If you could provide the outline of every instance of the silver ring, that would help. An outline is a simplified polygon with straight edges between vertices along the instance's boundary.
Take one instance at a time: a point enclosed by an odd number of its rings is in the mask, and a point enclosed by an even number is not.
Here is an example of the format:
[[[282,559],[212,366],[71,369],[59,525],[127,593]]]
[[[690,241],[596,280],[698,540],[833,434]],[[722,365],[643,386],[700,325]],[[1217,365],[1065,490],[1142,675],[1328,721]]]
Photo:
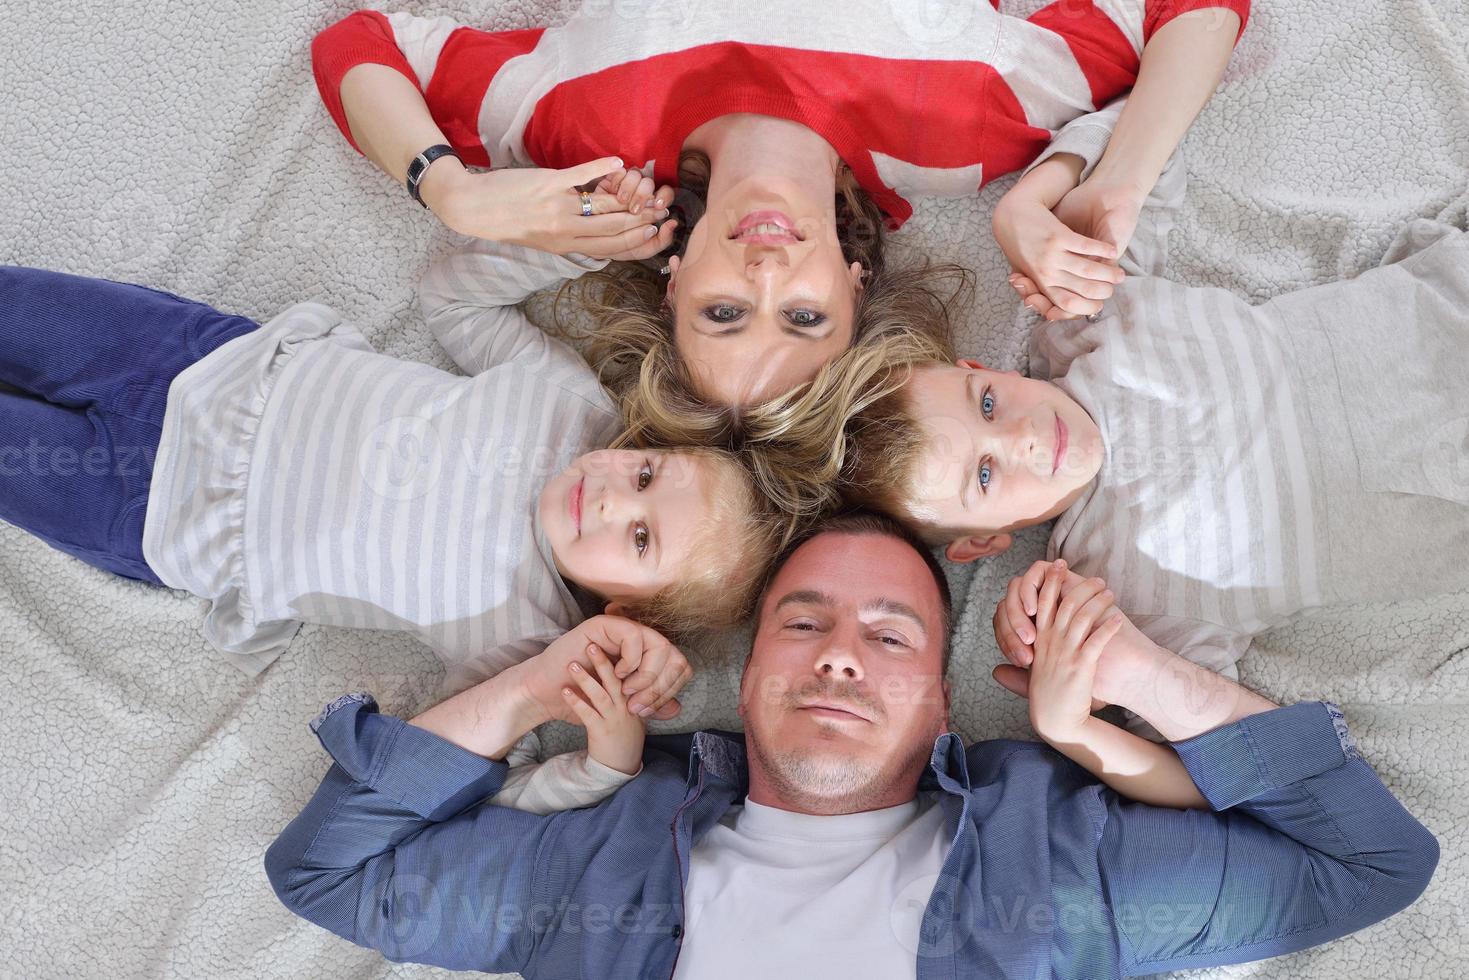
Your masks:
[[[581,202],[581,215],[585,217],[590,217],[594,214],[591,194],[586,191],[580,191],[579,194]]]

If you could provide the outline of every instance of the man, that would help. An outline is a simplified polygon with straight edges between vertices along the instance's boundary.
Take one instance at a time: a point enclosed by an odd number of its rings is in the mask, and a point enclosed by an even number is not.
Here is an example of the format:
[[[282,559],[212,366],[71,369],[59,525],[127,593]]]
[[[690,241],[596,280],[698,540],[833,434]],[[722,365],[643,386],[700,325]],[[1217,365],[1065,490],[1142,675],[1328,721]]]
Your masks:
[[[566,668],[594,642],[608,651],[661,641],[638,625],[607,616],[581,625],[538,656],[406,722],[379,714],[369,695],[349,695],[330,705],[312,725],[336,763],[313,798],[266,854],[267,871],[280,899],[297,914],[392,959],[535,977],[1107,977],[1254,960],[1331,940],[1397,912],[1421,894],[1437,862],[1437,845],[1355,754],[1338,713],[1317,702],[1279,708],[1228,680],[1143,643],[1108,645],[1093,693],[1135,711],[1168,736],[1211,810],[1171,810],[1128,802],[1042,743],[991,740],[966,747],[947,729],[949,596],[942,572],[924,548],[886,519],[856,514],[831,522],[789,551],[766,587],[739,697],[745,736],[709,732],[650,739],[641,774],[596,807],[541,816],[476,803],[497,790],[505,776],[504,751],[538,722],[565,715]]]

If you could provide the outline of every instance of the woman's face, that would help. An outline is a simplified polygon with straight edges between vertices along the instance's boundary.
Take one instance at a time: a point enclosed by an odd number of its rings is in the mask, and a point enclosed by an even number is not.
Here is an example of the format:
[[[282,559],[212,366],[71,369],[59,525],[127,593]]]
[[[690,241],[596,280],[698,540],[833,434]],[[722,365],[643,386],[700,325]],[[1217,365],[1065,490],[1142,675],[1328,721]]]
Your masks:
[[[862,264],[846,262],[838,239],[832,205],[799,207],[774,193],[734,195],[744,199],[711,207],[693,229],[683,259],[671,258],[668,300],[675,314],[675,343],[701,395],[722,405],[747,405],[778,396],[807,381],[853,342],[856,297],[861,288]]]

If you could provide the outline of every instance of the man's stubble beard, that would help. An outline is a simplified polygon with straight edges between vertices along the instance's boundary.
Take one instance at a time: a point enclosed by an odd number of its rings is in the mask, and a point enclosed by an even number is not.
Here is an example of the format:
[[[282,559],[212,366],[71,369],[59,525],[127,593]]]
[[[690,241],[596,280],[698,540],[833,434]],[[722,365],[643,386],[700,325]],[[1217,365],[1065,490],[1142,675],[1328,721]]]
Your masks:
[[[839,814],[860,812],[894,805],[893,792],[897,781],[915,784],[921,763],[929,757],[933,746],[916,741],[909,752],[887,765],[865,763],[836,753],[815,755],[797,750],[769,751],[753,728],[747,728],[751,765],[759,767],[771,786],[785,804],[811,814]]]

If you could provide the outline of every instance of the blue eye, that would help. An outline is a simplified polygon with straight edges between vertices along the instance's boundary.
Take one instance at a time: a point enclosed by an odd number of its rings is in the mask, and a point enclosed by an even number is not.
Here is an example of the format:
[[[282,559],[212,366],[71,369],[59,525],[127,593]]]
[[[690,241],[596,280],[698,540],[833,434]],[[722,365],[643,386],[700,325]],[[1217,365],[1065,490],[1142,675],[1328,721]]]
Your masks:
[[[982,403],[982,411],[986,419],[992,420],[995,403],[995,399],[991,389],[986,389],[983,396]]]
[[[985,461],[979,468],[979,484],[982,490],[987,491],[992,478],[991,465],[989,461]]]

